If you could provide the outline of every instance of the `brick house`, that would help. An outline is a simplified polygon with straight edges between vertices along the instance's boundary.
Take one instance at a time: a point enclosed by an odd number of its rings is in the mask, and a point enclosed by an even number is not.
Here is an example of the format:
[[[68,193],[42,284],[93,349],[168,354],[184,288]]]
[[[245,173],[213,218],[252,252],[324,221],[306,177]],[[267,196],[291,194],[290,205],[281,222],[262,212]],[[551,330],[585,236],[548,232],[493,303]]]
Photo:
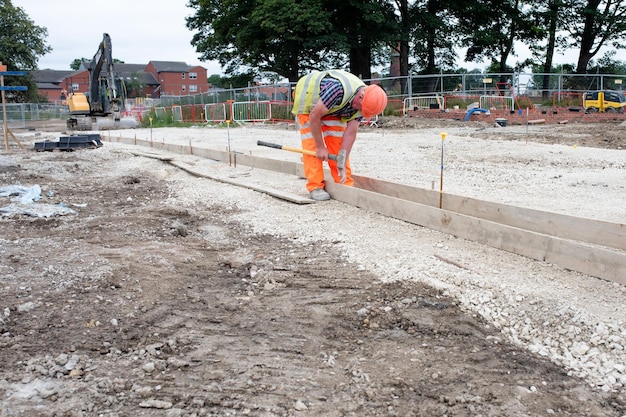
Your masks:
[[[64,79],[74,72],[72,71],[44,70],[36,70],[31,71],[31,75],[35,81],[39,94],[46,96],[49,102],[54,103],[59,103],[66,98],[63,96],[64,83]]]
[[[173,95],[191,95],[203,93],[208,91],[210,86],[208,82],[207,70],[200,66],[189,67],[185,62],[165,61],[150,61],[144,71],[153,75],[159,85],[159,94],[154,97],[158,97],[162,94]]]
[[[173,95],[192,95],[208,91],[209,86],[206,69],[200,66],[192,67],[183,62],[151,61],[148,65],[115,63],[116,76],[124,80],[130,97],[147,97],[158,98],[162,93]],[[31,72],[37,84],[39,94],[46,96],[50,102],[58,102],[65,99],[64,94],[71,92],[89,93],[89,62],[83,62],[77,71],[37,70]],[[103,69],[102,75],[106,75],[106,69]]]

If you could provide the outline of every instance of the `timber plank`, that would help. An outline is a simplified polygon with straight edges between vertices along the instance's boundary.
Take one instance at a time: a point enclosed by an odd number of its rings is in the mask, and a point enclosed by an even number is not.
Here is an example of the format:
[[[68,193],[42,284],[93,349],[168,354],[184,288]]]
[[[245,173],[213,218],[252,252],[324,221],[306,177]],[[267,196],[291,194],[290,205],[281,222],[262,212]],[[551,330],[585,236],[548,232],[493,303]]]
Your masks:
[[[447,210],[500,223],[557,237],[585,242],[622,250],[626,250],[626,225],[622,224],[561,214],[514,206],[444,193],[442,207]],[[439,207],[439,192],[390,182],[367,177],[355,176],[355,187],[434,207]]]
[[[280,199],[301,205],[314,203],[314,201],[306,197],[291,193],[286,192],[261,185],[255,184],[237,179],[237,180],[220,176],[205,171],[207,170],[200,170],[185,163],[179,161],[171,160],[169,163],[193,175],[237,186],[243,187],[267,194]]]
[[[380,213],[388,216],[493,247],[541,261],[549,262],[566,268],[600,278],[626,285],[626,253],[593,246],[579,242],[559,238],[445,210],[353,187],[348,187],[334,183],[327,183],[326,188],[333,199]]]
[[[568,269],[626,285],[626,228],[624,224],[607,222],[512,206],[448,194],[442,196],[442,209],[439,208],[439,191],[422,189],[367,177],[355,176],[355,187],[347,187],[334,183],[326,169],[327,189],[336,200],[381,213],[385,215],[531,258],[552,263]],[[111,139],[113,141],[151,147],[184,154],[191,154],[223,162],[234,163],[302,177],[302,164],[236,153],[231,153],[202,148],[125,138]],[[263,190],[257,186],[249,187],[261,192],[273,192],[278,190]],[[304,200],[298,204],[313,202],[298,196]],[[241,182],[232,185],[243,186]]]

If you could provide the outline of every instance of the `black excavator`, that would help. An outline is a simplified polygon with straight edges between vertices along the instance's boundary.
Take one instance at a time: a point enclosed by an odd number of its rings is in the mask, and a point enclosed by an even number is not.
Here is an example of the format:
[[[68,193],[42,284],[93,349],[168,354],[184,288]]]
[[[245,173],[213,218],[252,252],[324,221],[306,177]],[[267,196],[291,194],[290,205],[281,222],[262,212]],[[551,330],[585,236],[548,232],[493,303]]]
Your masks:
[[[71,130],[92,130],[92,123],[101,124],[109,128],[115,128],[120,124],[121,114],[124,108],[125,96],[125,87],[122,80],[115,78],[114,65],[112,55],[111,40],[108,34],[104,32],[102,41],[88,68],[89,74],[89,92],[86,94],[78,92],[70,94],[67,100],[70,115],[67,121],[67,128]]]

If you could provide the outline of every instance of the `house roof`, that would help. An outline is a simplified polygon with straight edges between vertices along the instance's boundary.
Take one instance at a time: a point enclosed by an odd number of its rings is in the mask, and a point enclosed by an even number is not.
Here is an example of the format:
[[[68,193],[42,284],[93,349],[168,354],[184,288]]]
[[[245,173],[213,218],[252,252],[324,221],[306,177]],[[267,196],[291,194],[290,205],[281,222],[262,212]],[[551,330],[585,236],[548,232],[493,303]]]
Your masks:
[[[69,71],[44,69],[45,70],[34,70],[30,72],[34,80],[38,83],[61,83],[66,76],[73,73],[73,71]]]
[[[88,70],[84,62],[77,71],[67,70],[52,70],[48,69],[31,71],[32,76],[37,85],[37,88],[43,90],[55,90],[64,88],[62,84],[68,79],[71,83],[72,77],[85,77]],[[123,80],[127,83],[135,78],[142,84],[146,86],[159,86],[160,84],[153,73],[145,71],[147,65],[141,64],[114,63],[114,67],[115,75]],[[192,67],[183,62],[173,61],[149,61],[156,68],[157,72],[188,72],[194,68],[198,68],[198,66]],[[106,67],[103,67],[101,75],[107,75]]]
[[[114,63],[114,66],[115,72],[126,73],[137,72],[144,71],[144,70],[146,66],[145,64],[136,64],[118,63]]]
[[[45,82],[36,82],[37,89],[40,90],[59,90],[63,88],[59,85],[60,84]]]
[[[32,75],[37,84],[38,88],[43,89],[54,89],[66,79],[83,73],[88,70],[82,66],[80,70],[74,71],[44,70],[38,70],[32,71]],[[146,65],[140,64],[129,64],[117,63],[114,67],[115,75],[127,81],[134,77],[138,78],[139,82],[148,85],[158,85],[159,83],[152,74],[144,71]],[[101,74],[105,76],[107,72],[104,67]]]
[[[170,61],[149,61],[156,69],[158,73],[163,72],[184,72],[188,71],[191,67],[184,62]]]

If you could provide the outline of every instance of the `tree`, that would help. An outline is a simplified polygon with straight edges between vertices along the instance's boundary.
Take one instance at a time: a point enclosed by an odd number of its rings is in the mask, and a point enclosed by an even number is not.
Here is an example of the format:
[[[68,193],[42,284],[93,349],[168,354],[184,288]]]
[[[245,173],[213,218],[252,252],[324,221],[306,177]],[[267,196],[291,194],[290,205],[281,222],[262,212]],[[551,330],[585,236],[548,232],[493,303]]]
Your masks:
[[[75,70],[73,71],[78,71],[83,63],[88,63],[92,62],[93,58],[86,58],[82,57],[84,58],[78,58],[74,59],[70,65],[70,69]],[[116,63],[123,63],[125,62],[114,57],[113,61],[114,65]]]
[[[532,18],[531,10],[520,0],[480,0],[475,2],[453,2],[455,15],[459,22],[459,29],[462,33],[461,46],[467,47],[465,61],[471,61],[487,59],[497,64],[498,72],[507,72],[512,69],[506,65],[510,55],[514,54],[514,42],[518,40],[528,43],[535,42],[543,36],[541,31],[538,31]]]
[[[189,6],[196,9],[195,15],[187,19],[187,28],[196,31],[191,42],[204,60],[217,59],[225,69],[226,74],[234,74],[238,71],[274,72],[295,82],[305,73],[314,70],[349,67],[352,72],[365,78],[371,78],[371,68],[374,56],[387,48],[397,36],[394,32],[395,22],[393,10],[387,0],[348,0],[341,2],[326,0],[250,0],[244,1],[190,0]]]
[[[203,60],[217,59],[224,68],[226,74],[235,75],[240,71],[252,71],[256,73],[266,71],[275,72],[295,82],[303,71],[335,65],[337,56],[333,48],[336,40],[332,36],[332,27],[322,0],[312,0],[305,2],[294,0],[224,0],[189,0],[189,6],[197,10],[194,15],[187,18],[187,28],[196,31],[192,39],[192,43]]]
[[[399,67],[401,76],[408,76],[409,68],[410,35],[412,24],[410,17],[408,0],[394,0],[395,6],[398,14],[397,19],[398,23],[397,44],[392,46],[399,54]],[[402,91],[404,91],[404,86],[402,86]]]
[[[536,84],[541,87],[543,98],[548,99],[552,87],[550,84],[551,74],[554,70],[553,65],[555,51],[564,50],[568,47],[564,37],[561,33],[565,27],[565,17],[574,13],[571,3],[567,0],[526,0],[531,10],[530,14],[531,18],[535,23],[535,27],[538,34],[537,41],[529,44],[529,48],[533,53],[533,59],[529,58],[519,66],[531,66],[534,71],[543,73],[543,79],[541,83]]]
[[[80,67],[82,63],[86,61],[88,62],[91,60],[87,58],[82,57],[84,58],[80,58],[74,59],[70,65],[70,68],[75,71],[79,70]]]
[[[421,73],[428,74],[437,73],[443,68],[450,69],[454,68],[457,55],[453,48],[458,38],[452,20],[452,15],[449,11],[450,1],[434,0],[427,0],[422,2],[416,2],[411,10],[413,26],[411,39],[414,46],[414,55],[416,59],[416,66],[421,69]]]
[[[51,51],[51,47],[44,43],[48,33],[46,28],[35,25],[22,8],[13,6],[11,0],[0,0],[0,61],[11,70],[18,70],[27,71],[37,69],[37,62],[40,57]],[[26,77],[8,77],[4,80],[6,85],[27,85],[28,91],[11,93],[12,101],[37,101],[37,91],[36,84],[30,75]]]
[[[626,48],[623,39],[626,34],[626,2],[619,0],[574,0],[576,13],[572,13],[566,23],[568,32],[571,37],[571,46],[579,48],[579,54],[576,69],[577,74],[584,74],[592,58],[598,54],[603,47],[611,46],[618,50]]]
[[[598,60],[596,71],[594,71],[594,68],[591,68],[591,72],[595,72],[605,74],[614,74],[619,75],[626,74],[626,62],[622,61],[615,60],[616,51],[613,50],[606,53]]]
[[[146,86],[141,80],[140,74],[137,72],[132,72],[129,79],[124,82],[127,93],[127,97],[134,98],[143,96],[144,91],[143,91]]]
[[[215,87],[220,87],[224,88],[225,84],[223,82],[222,76],[218,74],[213,74],[208,77],[208,83]]]
[[[384,51],[384,55],[388,57],[389,46],[397,44],[399,26],[396,20],[393,7],[386,0],[347,0],[339,2],[335,0],[330,0],[327,5],[328,15],[332,20],[333,36],[337,38],[337,52],[342,52],[342,46],[348,58],[350,72],[365,79],[371,79],[371,69],[373,61],[374,51]]]

